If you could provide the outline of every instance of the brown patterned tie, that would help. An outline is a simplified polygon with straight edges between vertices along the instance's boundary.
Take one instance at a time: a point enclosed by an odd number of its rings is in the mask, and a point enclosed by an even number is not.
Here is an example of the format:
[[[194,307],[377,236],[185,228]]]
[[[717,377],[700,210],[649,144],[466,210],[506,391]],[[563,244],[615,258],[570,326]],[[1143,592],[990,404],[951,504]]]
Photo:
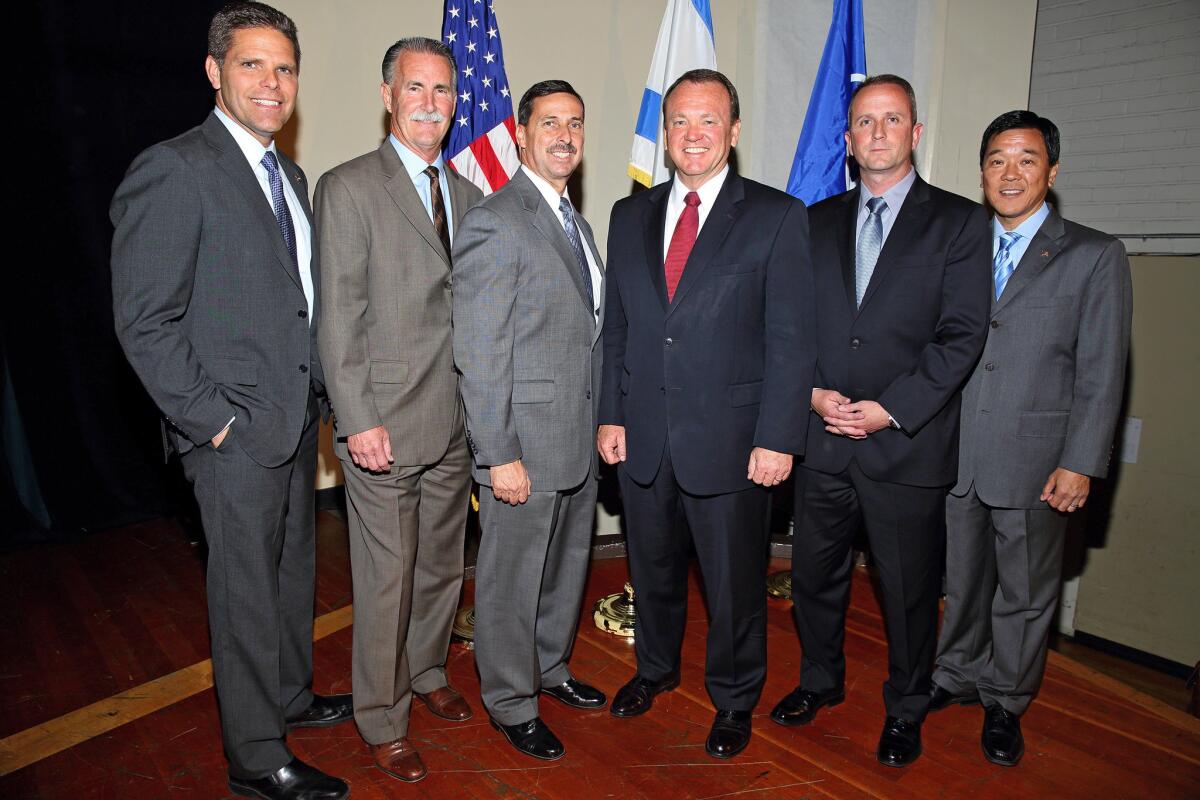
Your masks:
[[[430,165],[423,172],[429,177],[432,214],[433,224],[442,242],[448,257],[451,253],[451,244],[445,208],[442,196],[439,179],[439,171],[436,166]]]

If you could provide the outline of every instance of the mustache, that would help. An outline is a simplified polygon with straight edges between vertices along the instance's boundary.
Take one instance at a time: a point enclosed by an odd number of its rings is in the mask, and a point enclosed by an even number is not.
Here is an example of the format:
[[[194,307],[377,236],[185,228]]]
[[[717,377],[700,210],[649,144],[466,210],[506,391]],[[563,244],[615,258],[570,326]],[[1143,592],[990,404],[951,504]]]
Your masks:
[[[559,143],[547,148],[547,153],[562,153],[570,155],[574,155],[577,151],[577,148],[573,145],[569,143]]]
[[[423,112],[415,111],[410,114],[410,121],[422,123],[441,123],[446,121],[446,116],[435,110],[433,111]]]

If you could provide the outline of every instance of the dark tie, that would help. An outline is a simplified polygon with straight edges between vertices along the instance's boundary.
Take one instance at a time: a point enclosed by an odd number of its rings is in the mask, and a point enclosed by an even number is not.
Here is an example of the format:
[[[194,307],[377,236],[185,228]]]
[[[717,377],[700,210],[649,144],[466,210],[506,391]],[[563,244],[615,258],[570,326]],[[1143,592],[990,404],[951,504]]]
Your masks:
[[[1000,241],[993,263],[993,274],[996,300],[999,300],[1009,279],[1015,270],[1016,266],[1013,261],[1011,249],[1020,238],[1020,234],[1014,231],[1004,233]]]
[[[423,172],[429,177],[432,214],[432,221],[443,244],[448,258],[451,253],[451,244],[445,208],[442,196],[439,179],[439,171],[436,166],[430,165]]]
[[[869,214],[860,233],[856,248],[856,265],[855,282],[856,304],[860,306],[877,262],[883,242],[883,229],[881,215],[888,207],[883,198],[873,197],[866,202]]]
[[[701,202],[696,191],[687,192],[684,200],[685,206],[678,219],[669,244],[664,266],[668,302],[672,301],[696,239],[699,225],[698,208]]]
[[[564,231],[572,248],[581,271],[583,282],[589,302],[589,307],[595,309],[595,301],[591,273],[575,221],[572,207],[569,200],[565,197],[561,197],[559,207],[563,222]]]
[[[286,201],[283,189],[280,167],[275,153],[268,150],[264,155],[261,162],[267,172],[274,213],[293,266],[298,272],[298,264],[295,235],[292,219]]]

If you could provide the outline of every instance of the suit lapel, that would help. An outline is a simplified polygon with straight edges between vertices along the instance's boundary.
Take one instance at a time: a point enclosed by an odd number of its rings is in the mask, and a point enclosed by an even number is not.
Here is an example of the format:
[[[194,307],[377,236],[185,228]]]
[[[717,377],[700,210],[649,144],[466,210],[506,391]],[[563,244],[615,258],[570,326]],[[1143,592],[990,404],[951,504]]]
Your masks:
[[[740,176],[730,171],[698,236],[688,259],[668,311],[668,316],[676,308],[694,285],[700,281],[741,212],[741,203],[744,197],[744,185]]]
[[[250,206],[258,226],[270,239],[279,264],[298,287],[302,288],[298,271],[287,248],[273,210],[243,152],[224,125],[213,112],[206,120],[203,127],[206,138],[219,152],[217,163],[229,178],[232,185],[242,193]],[[308,208],[306,193],[298,192],[298,196],[303,194],[302,207]]]
[[[594,346],[600,335],[604,316],[606,292],[606,271],[604,263],[595,244],[594,235],[590,225],[580,214],[576,213],[575,218],[583,237],[585,247],[589,248],[601,275],[599,290],[599,295],[596,299],[599,311],[596,328],[592,343]]]
[[[384,187],[397,207],[445,264],[448,270],[450,266],[450,256],[446,251],[408,173],[390,141],[386,138],[378,151],[381,161],[381,166],[385,179]]]
[[[898,213],[881,251],[859,309],[860,313],[867,306],[876,290],[893,266],[896,258],[916,239],[916,233],[924,223],[929,211],[929,194],[928,185],[918,176],[911,187]]]
[[[855,290],[856,264],[856,231],[859,202],[859,191],[854,191],[844,195],[845,206],[837,216],[838,229],[835,234],[839,252],[842,278],[850,315],[854,317],[858,311]]]
[[[457,234],[462,219],[469,207],[469,202],[464,187],[469,183],[466,178],[461,177],[451,166],[447,164],[447,183],[449,187],[453,228],[452,234]]]
[[[998,311],[1009,303],[1039,276],[1062,249],[1066,230],[1061,217],[1052,208],[1050,213],[1030,242],[1017,268],[1008,281],[1000,298],[993,303],[994,310]]]
[[[642,227],[645,235],[646,264],[649,271],[649,277],[664,311],[668,308],[665,279],[663,251],[663,239],[666,226],[665,215],[672,182],[668,181],[650,190],[645,207],[646,216]]]
[[[509,183],[516,183],[514,189],[520,193],[526,210],[531,213],[533,225],[554,248],[561,260],[579,294],[581,301],[591,317],[593,312],[574,251],[571,247],[559,218],[557,209],[552,210],[538,189],[522,171],[518,170]]]

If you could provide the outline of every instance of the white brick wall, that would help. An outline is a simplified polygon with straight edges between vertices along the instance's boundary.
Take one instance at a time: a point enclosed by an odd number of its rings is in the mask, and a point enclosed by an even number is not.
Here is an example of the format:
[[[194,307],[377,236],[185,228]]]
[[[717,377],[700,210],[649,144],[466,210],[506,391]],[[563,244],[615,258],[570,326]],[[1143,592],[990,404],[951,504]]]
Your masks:
[[[1061,210],[1068,218],[1123,237],[1131,252],[1200,252],[1200,0],[1039,0],[1029,103],[1030,109],[1053,120],[1062,131],[1062,163],[1055,189]],[[1168,238],[1140,239],[1139,234],[1176,234]]]

